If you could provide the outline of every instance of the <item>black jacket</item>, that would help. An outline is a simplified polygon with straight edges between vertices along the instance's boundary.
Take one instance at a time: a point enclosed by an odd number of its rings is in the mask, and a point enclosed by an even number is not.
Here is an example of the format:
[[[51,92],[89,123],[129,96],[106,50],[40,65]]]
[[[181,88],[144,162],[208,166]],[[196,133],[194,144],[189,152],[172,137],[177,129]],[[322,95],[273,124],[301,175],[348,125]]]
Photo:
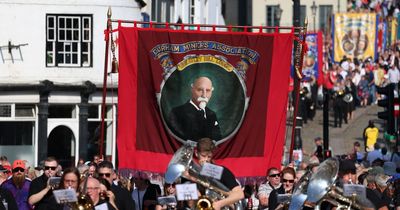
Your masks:
[[[131,196],[129,192],[125,189],[114,184],[112,184],[111,189],[115,196],[117,208],[120,210],[135,210],[135,205],[134,201]]]
[[[189,102],[188,102],[180,106],[173,108],[168,117],[168,121],[169,127],[173,133],[179,137],[184,140],[196,140],[207,137],[213,140],[220,140],[221,138],[220,128],[218,123],[216,114],[211,110],[207,107],[205,108],[206,114],[206,118],[204,118],[204,113],[198,110]]]

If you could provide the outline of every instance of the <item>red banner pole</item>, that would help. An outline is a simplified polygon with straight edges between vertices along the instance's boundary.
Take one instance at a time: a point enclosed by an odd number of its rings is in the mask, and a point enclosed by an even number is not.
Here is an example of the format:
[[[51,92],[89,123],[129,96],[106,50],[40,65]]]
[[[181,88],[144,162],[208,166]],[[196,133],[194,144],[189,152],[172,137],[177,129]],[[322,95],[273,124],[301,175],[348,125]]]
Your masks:
[[[105,37],[105,60],[104,64],[103,85],[102,97],[101,118],[101,130],[99,142],[99,156],[104,159],[103,154],[104,134],[105,115],[106,107],[106,101],[107,81],[108,60],[109,48],[109,42],[110,44],[109,36],[111,32],[112,34],[111,27],[111,23],[112,25],[111,18],[111,8],[109,8],[107,14],[107,28],[104,33]]]

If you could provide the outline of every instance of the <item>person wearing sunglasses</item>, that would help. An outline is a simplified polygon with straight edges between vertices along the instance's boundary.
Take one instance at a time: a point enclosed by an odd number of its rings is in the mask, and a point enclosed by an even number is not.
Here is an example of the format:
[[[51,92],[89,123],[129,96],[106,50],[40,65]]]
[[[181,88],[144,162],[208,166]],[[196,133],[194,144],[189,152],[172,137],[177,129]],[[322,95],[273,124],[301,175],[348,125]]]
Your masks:
[[[106,179],[102,178],[98,178],[98,179],[100,183],[100,199],[103,200],[107,201],[114,209],[118,210],[118,209],[115,202],[116,200],[114,193],[111,190],[111,186],[109,182]]]
[[[135,209],[135,204],[129,192],[125,189],[117,185],[113,182],[113,178],[116,177],[113,164],[111,162],[107,161],[104,161],[100,162],[97,168],[97,173],[99,178],[103,178],[107,180],[110,184],[111,186],[111,190],[114,194],[116,199],[116,205],[119,210],[130,210]]]
[[[259,208],[263,210],[268,209],[269,204],[268,202],[270,194],[274,189],[278,189],[281,185],[280,170],[274,167],[272,167],[267,170],[267,181],[259,186],[257,196],[260,202],[260,204]]]
[[[49,178],[57,176],[56,175],[57,171],[56,171],[58,164],[58,162],[55,157],[47,157],[44,162],[44,173],[39,177],[33,180],[29,189],[29,197],[28,202],[35,207],[35,210],[43,210],[47,209],[48,206],[52,196],[52,189],[54,186],[49,185]]]
[[[170,210],[179,209],[183,209],[184,206],[182,201],[178,201],[178,202],[171,203],[163,205],[162,205],[159,203],[156,205],[155,210]],[[168,184],[170,183],[165,183],[163,188],[164,190],[164,196],[175,196],[176,198],[176,183]]]
[[[278,202],[278,195],[281,194],[292,194],[295,180],[296,174],[294,169],[290,167],[287,167],[282,170],[281,175],[282,185],[278,189],[274,189],[271,193],[269,197],[269,209],[272,210],[279,209],[283,207],[283,204]]]
[[[6,189],[10,191],[15,199],[19,210],[30,210],[34,208],[28,203],[28,196],[29,190],[31,183],[31,181],[25,177],[26,173],[26,169],[25,162],[22,160],[16,160],[13,162],[12,169],[12,177],[4,182],[2,183],[1,187]]]

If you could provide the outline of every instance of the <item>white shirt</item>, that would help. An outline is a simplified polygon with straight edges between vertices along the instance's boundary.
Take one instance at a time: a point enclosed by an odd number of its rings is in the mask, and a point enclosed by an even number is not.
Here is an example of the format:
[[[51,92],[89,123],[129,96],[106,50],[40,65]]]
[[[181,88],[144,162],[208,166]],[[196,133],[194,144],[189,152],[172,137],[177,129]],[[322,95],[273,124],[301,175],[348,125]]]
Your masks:
[[[391,68],[389,69],[387,74],[388,74],[389,79],[390,83],[397,83],[395,84],[399,83],[400,78],[400,74],[399,70],[395,67],[393,68]]]
[[[204,118],[208,118],[206,117],[206,113],[205,109],[202,109],[197,106],[191,99],[190,102],[198,111],[203,110],[204,116]]]

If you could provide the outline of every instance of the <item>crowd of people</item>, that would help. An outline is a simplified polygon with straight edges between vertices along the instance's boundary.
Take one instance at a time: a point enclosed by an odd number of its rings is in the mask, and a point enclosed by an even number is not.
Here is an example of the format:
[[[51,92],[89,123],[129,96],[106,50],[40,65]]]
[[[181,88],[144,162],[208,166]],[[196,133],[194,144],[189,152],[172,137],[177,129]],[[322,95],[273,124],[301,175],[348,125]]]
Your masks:
[[[397,17],[397,16],[399,12],[400,2],[395,0],[348,0],[347,9],[347,11],[352,12],[374,12],[381,15],[385,17],[390,16]]]
[[[327,89],[331,100],[330,100],[334,118],[334,127],[341,127],[343,122],[347,124],[352,119],[354,111],[358,108],[367,106],[377,104],[378,100],[385,97],[377,93],[377,88],[384,87],[389,84],[398,84],[400,79],[400,61],[400,48],[398,44],[393,49],[389,49],[383,52],[375,62],[371,57],[364,60],[344,58],[338,63],[333,62],[329,63],[327,62],[323,69],[324,74],[323,85],[318,86],[316,80],[306,81],[302,83],[302,88],[300,92],[299,110],[299,114],[303,119],[306,124],[308,120],[312,120],[315,114],[315,110],[322,107],[323,103],[323,86]]]
[[[194,176],[189,172],[170,183],[153,183],[148,174],[144,172],[135,174],[132,178],[119,176],[111,162],[101,160],[100,156],[95,156],[93,161],[79,161],[77,167],[69,167],[62,170],[57,160],[53,157],[49,157],[43,161],[42,166],[34,168],[32,174],[30,167],[22,160],[14,160],[11,165],[3,155],[0,167],[0,209],[20,209],[24,210],[39,209],[75,209],[79,206],[85,206],[89,203],[98,209],[138,210],[193,209],[197,205],[195,200],[160,203],[158,198],[166,196],[177,197],[176,185],[191,182],[197,183],[198,175]],[[322,138],[315,138],[316,148],[309,161],[302,161],[297,164],[293,163],[278,168],[273,166],[267,170],[264,182],[241,185],[230,170],[224,167],[220,181],[228,190],[227,194],[220,200],[211,203],[213,209],[218,210],[225,206],[239,205],[247,209],[280,209],[288,207],[290,200],[290,196],[296,189],[296,185],[304,184],[305,176],[309,176],[319,171],[319,167],[324,164],[324,159],[317,156],[323,144]],[[364,152],[359,142],[355,142],[353,150],[349,154],[337,156],[339,163],[338,177],[335,182],[335,187],[342,187],[346,184],[357,184],[366,187],[366,197],[372,204],[364,209],[400,209],[400,153],[396,153],[396,162],[391,161],[384,157],[382,149],[378,143],[374,143],[374,150],[370,152]],[[209,138],[199,139],[194,155],[196,163],[201,166],[207,163],[213,163],[213,152],[216,144]],[[54,190],[72,189],[77,194],[77,202],[57,202]],[[323,209],[332,209],[332,203],[322,202]],[[205,186],[199,186],[199,196],[204,194]],[[315,208],[314,204],[306,203],[304,208]],[[53,182],[53,177],[60,177],[58,182]],[[286,195],[286,200],[281,198]]]
[[[80,159],[76,167],[70,167],[63,169],[54,157],[49,157],[44,160],[42,165],[33,169],[27,165],[27,161],[21,160],[16,160],[10,163],[4,155],[0,165],[0,202],[0,209],[16,210],[49,209],[84,209],[135,210],[152,210],[171,209],[171,205],[161,204],[158,202],[157,198],[163,195],[167,196],[170,195],[176,196],[175,184],[180,183],[180,178],[172,183],[163,183],[163,188],[158,184],[152,183],[146,172],[139,172],[132,177],[127,177],[119,176],[111,162],[101,159],[97,154],[92,161],[85,162]],[[232,173],[229,169],[224,168],[221,179],[224,185],[228,186],[230,192],[225,198],[213,203],[213,209],[218,210],[224,206],[229,205],[239,200],[243,199],[244,195],[242,189]],[[210,138],[205,138],[199,141],[195,155],[200,166],[205,163],[212,162],[213,152],[215,148],[215,144]],[[57,190],[73,190],[77,197],[76,201],[64,200],[57,197]],[[187,208],[194,208],[195,203],[189,201],[184,203],[180,201],[174,208],[186,209]],[[189,175],[185,177],[189,180],[194,178]],[[86,208],[91,205],[94,208]]]
[[[135,209],[135,205],[127,186],[122,185],[118,180],[112,163],[108,161],[98,161],[98,155],[97,160],[86,164],[80,162],[77,167],[68,167],[63,170],[56,159],[52,156],[45,159],[42,166],[31,169],[24,160],[15,160],[11,165],[3,155],[0,167],[0,201],[0,209],[17,210],[21,210],[42,209],[46,210],[51,209],[77,209],[81,206],[90,205],[97,209],[123,209],[128,210]],[[56,190],[62,190],[65,189],[71,189],[78,194],[76,202],[65,202],[57,198],[53,192]],[[60,177],[55,180],[54,177]]]
[[[370,153],[364,150],[359,142],[355,142],[351,152],[341,155],[335,155],[339,162],[339,168],[338,177],[334,186],[343,188],[343,184],[357,184],[366,187],[366,197],[372,204],[370,209],[400,209],[400,153],[398,152],[390,156],[385,155],[384,145],[377,143],[374,144],[374,149]],[[303,175],[307,173],[315,173],[324,160],[322,152],[323,150],[323,139],[318,136],[315,140],[315,148],[309,160],[304,160],[297,163],[294,161],[288,165],[284,165],[280,168],[272,167],[267,170],[265,183],[256,183],[246,186],[245,191],[246,198],[251,200],[253,204],[253,209],[279,209],[284,207],[285,203],[277,203],[277,194],[292,194],[296,185],[299,185]],[[332,209],[325,206],[323,209]]]

